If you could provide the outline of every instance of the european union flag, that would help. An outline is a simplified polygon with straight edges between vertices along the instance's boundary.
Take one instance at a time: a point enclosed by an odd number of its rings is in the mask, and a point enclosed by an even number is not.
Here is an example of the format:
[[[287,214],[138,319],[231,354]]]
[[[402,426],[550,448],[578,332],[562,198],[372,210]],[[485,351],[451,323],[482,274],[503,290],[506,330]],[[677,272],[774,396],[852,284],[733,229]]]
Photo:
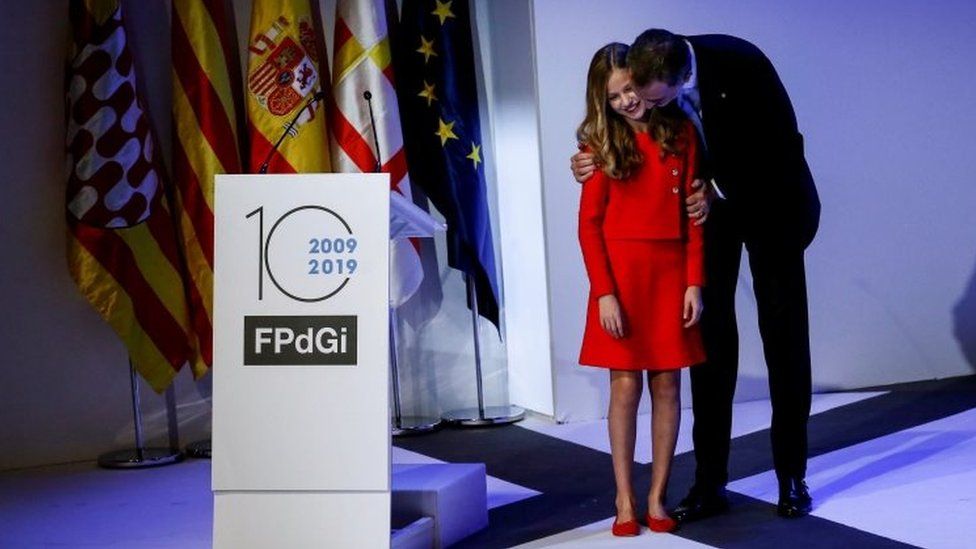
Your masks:
[[[400,27],[395,35],[394,62],[404,138],[411,183],[421,187],[447,222],[448,259],[450,266],[469,274],[475,283],[479,313],[498,327],[498,289],[485,181],[469,8],[467,0],[404,0]]]

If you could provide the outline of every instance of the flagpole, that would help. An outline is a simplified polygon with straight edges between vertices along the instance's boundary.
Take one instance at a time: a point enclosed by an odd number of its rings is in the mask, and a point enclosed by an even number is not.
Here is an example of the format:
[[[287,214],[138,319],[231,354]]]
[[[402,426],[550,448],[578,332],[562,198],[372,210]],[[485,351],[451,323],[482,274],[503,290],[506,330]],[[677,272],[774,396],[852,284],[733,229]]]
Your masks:
[[[186,445],[184,449],[184,452],[187,457],[202,459],[212,459],[212,441],[211,437],[207,437],[207,438],[192,442]]]
[[[166,448],[145,448],[144,443],[138,376],[130,357],[129,362],[131,397],[133,413],[135,448],[131,449],[120,450],[106,453],[98,456],[98,465],[104,468],[119,469],[131,469],[152,467],[172,464],[180,462],[184,459],[184,455],[176,447]]]
[[[478,329],[479,317],[475,278],[470,274],[466,274],[466,283],[470,305],[472,321],[478,409],[463,409],[445,413],[442,417],[445,421],[454,426],[473,427],[510,424],[523,420],[526,413],[523,408],[511,405],[485,407],[484,402],[484,396],[480,339],[480,334]]]

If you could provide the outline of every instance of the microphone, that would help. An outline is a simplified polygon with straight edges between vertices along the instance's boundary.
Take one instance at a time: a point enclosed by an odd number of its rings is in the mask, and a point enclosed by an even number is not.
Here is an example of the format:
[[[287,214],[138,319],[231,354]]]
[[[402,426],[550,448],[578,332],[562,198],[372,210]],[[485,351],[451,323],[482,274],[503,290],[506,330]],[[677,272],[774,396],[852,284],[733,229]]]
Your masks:
[[[376,130],[375,120],[371,101],[372,95],[369,90],[364,90],[363,96],[367,103],[374,143],[375,151],[375,157],[376,161],[374,167],[374,173],[380,173],[382,170],[382,166],[380,156],[380,151],[378,138]]]
[[[310,97],[302,108],[298,110],[296,114],[285,128],[281,135],[266,156],[258,171],[259,174],[266,174],[268,170],[271,159],[273,155],[279,148],[285,137],[290,133],[301,114],[315,103],[324,99],[327,95],[324,90],[320,90]]]

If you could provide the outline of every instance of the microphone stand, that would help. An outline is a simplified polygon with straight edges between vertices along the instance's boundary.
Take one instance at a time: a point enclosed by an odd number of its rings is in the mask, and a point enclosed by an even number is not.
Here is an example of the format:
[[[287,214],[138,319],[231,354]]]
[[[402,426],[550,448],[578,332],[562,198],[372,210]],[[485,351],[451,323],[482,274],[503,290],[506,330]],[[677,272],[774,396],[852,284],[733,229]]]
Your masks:
[[[374,173],[382,173],[382,164],[380,156],[380,148],[373,110],[371,100],[372,96],[371,91],[367,90],[363,92],[363,96],[367,104],[370,121],[370,127],[372,131],[373,137],[375,154]]]
[[[266,156],[258,171],[259,174],[266,174],[269,168],[269,165],[273,155],[279,148],[284,139],[292,130],[298,119],[305,110],[310,108],[315,103],[325,98],[327,92],[319,91],[310,97],[302,108],[298,110],[287,126]]]
[[[394,413],[392,432],[392,436],[404,436],[422,434],[434,431],[440,427],[443,422],[440,418],[432,417],[410,416],[402,416],[398,364],[397,335],[398,318],[395,307],[389,307],[389,341],[390,361],[393,387]],[[375,149],[375,156],[374,173],[382,173],[382,164],[378,136],[376,129],[374,114],[371,101],[372,95],[370,90],[363,91],[363,97],[367,104],[370,120],[370,125],[373,135],[373,142]]]

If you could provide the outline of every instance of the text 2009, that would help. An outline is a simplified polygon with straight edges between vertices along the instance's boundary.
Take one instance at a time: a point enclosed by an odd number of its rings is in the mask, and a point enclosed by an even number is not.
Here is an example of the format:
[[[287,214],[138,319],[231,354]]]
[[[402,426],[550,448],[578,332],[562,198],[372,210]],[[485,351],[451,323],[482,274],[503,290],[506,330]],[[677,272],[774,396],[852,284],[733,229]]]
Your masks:
[[[313,255],[328,255],[334,257],[320,258],[312,258],[308,260],[309,269],[308,274],[312,275],[325,274],[350,275],[354,273],[358,265],[357,259],[341,256],[355,252],[357,245],[356,239],[351,237],[345,238],[332,238],[310,239],[308,254]]]

